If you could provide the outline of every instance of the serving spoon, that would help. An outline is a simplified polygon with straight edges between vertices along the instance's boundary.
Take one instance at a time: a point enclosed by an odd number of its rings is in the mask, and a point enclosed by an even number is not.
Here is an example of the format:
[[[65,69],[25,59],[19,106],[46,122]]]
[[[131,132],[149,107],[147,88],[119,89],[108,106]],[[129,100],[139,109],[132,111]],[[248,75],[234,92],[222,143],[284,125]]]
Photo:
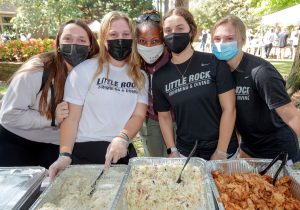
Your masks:
[[[184,165],[180,172],[179,176],[176,182],[177,183],[181,183],[182,179],[181,180],[182,173],[184,169],[188,163],[190,159],[195,152],[198,144],[198,139],[197,141],[196,139],[195,144],[187,159],[186,160]]]

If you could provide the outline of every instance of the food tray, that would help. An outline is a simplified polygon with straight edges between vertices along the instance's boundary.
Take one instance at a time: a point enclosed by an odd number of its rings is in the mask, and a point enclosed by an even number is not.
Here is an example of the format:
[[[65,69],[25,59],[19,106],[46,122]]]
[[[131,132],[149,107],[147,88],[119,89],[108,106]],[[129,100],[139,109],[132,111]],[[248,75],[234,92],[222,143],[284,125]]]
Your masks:
[[[41,185],[42,181],[46,174],[45,168],[41,167],[0,167],[0,209],[4,210],[27,209],[33,203],[37,196]]]
[[[112,209],[124,210],[128,210],[128,204],[125,196],[126,190],[126,185],[130,177],[131,172],[134,166],[155,165],[170,165],[179,164],[183,165],[186,159],[187,158],[157,158],[140,157],[136,158],[131,158],[127,170],[120,187],[118,193],[115,198]],[[199,167],[203,176],[203,183],[194,183],[197,184],[203,184],[203,190],[202,195],[205,202],[201,203],[197,209],[201,210],[208,209],[215,209],[215,203],[213,199],[213,195],[209,185],[209,180],[205,170],[205,160],[200,158],[196,158],[192,157],[187,165],[195,166]]]
[[[217,201],[220,197],[217,187],[212,176],[211,172],[215,170],[219,170],[222,174],[223,173],[231,175],[235,173],[249,173],[247,172],[257,173],[262,170],[266,168],[266,166],[273,160],[269,159],[258,159],[251,158],[247,159],[225,160],[220,160],[208,161],[206,167],[209,178],[211,183],[211,187],[217,203],[219,210],[225,210],[223,203]],[[296,199],[300,200],[300,182],[297,182],[295,178],[295,174],[290,168],[285,166],[280,173],[278,177],[279,178],[283,176],[289,176],[292,181],[290,188],[293,195]],[[267,174],[271,175],[273,177],[280,165],[281,161],[278,161],[270,168]]]
[[[64,170],[45,190],[32,206],[30,209],[61,209],[68,210],[79,209],[83,210],[98,209],[110,209],[115,196],[120,186],[122,180],[127,168],[127,165],[114,165],[98,180],[96,189],[92,197],[88,196],[91,190],[91,186],[104,167],[104,165],[71,165]]]

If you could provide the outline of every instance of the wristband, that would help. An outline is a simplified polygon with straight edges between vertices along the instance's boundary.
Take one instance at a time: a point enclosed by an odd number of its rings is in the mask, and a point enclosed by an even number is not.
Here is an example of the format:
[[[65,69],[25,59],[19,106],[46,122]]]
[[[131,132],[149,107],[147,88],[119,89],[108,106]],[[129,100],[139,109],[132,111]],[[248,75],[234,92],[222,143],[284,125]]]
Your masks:
[[[216,148],[216,152],[215,150],[216,154],[224,156],[226,157],[226,158],[230,155],[226,152],[221,151],[217,149]]]
[[[130,139],[126,133],[124,132],[120,132],[119,137],[120,137],[126,140],[126,142],[127,140],[129,144],[130,143]]]
[[[61,152],[59,155],[59,157],[63,156],[68,157],[72,159],[72,154],[67,152]]]

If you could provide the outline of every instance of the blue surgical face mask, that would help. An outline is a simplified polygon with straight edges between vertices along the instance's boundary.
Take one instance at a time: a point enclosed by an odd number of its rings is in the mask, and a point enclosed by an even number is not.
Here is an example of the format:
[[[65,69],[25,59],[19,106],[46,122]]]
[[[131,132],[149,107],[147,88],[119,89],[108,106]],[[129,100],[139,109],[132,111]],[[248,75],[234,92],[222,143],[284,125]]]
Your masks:
[[[223,60],[227,61],[232,59],[233,58],[238,54],[239,50],[237,46],[237,41],[231,41],[233,42],[218,43],[214,43],[212,48],[212,52],[219,60]]]

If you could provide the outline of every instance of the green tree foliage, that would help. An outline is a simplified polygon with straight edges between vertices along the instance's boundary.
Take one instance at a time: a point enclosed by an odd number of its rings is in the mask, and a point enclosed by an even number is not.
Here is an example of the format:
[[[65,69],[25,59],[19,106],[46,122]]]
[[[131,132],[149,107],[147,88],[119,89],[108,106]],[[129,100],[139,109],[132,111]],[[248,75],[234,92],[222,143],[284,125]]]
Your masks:
[[[107,13],[114,10],[126,12],[131,18],[140,15],[143,10],[152,9],[152,0],[77,0],[12,0],[10,3],[17,5],[17,16],[13,20],[14,26],[17,32],[31,33],[36,37],[54,37],[59,27],[62,23],[72,19],[82,19],[87,21],[85,22],[90,22],[94,20],[100,20]],[[0,0],[0,4],[2,2],[5,0]]]
[[[211,28],[214,24],[218,20],[227,15],[232,14],[236,15],[242,19],[248,28],[255,29],[259,26],[260,16],[255,16],[250,2],[243,0],[225,0],[221,1],[217,0],[204,0],[196,7],[190,9],[194,15],[197,25],[201,28]]]
[[[256,12],[262,15],[270,14],[281,10],[295,5],[300,4],[300,0],[251,0],[250,3],[256,10]]]
[[[76,4],[74,0],[16,0],[15,4],[17,7],[17,16],[12,20],[14,24],[14,28],[20,33],[31,33],[37,37],[54,37],[59,26],[64,22],[73,18],[79,18],[82,14]]]
[[[100,0],[77,0],[76,2],[80,9],[83,14],[83,18],[87,20],[101,20],[103,16],[107,13],[111,11],[121,11],[126,13],[132,18],[136,17],[141,14],[143,10],[149,10],[153,9],[152,2],[152,0],[104,0],[106,1]]]

